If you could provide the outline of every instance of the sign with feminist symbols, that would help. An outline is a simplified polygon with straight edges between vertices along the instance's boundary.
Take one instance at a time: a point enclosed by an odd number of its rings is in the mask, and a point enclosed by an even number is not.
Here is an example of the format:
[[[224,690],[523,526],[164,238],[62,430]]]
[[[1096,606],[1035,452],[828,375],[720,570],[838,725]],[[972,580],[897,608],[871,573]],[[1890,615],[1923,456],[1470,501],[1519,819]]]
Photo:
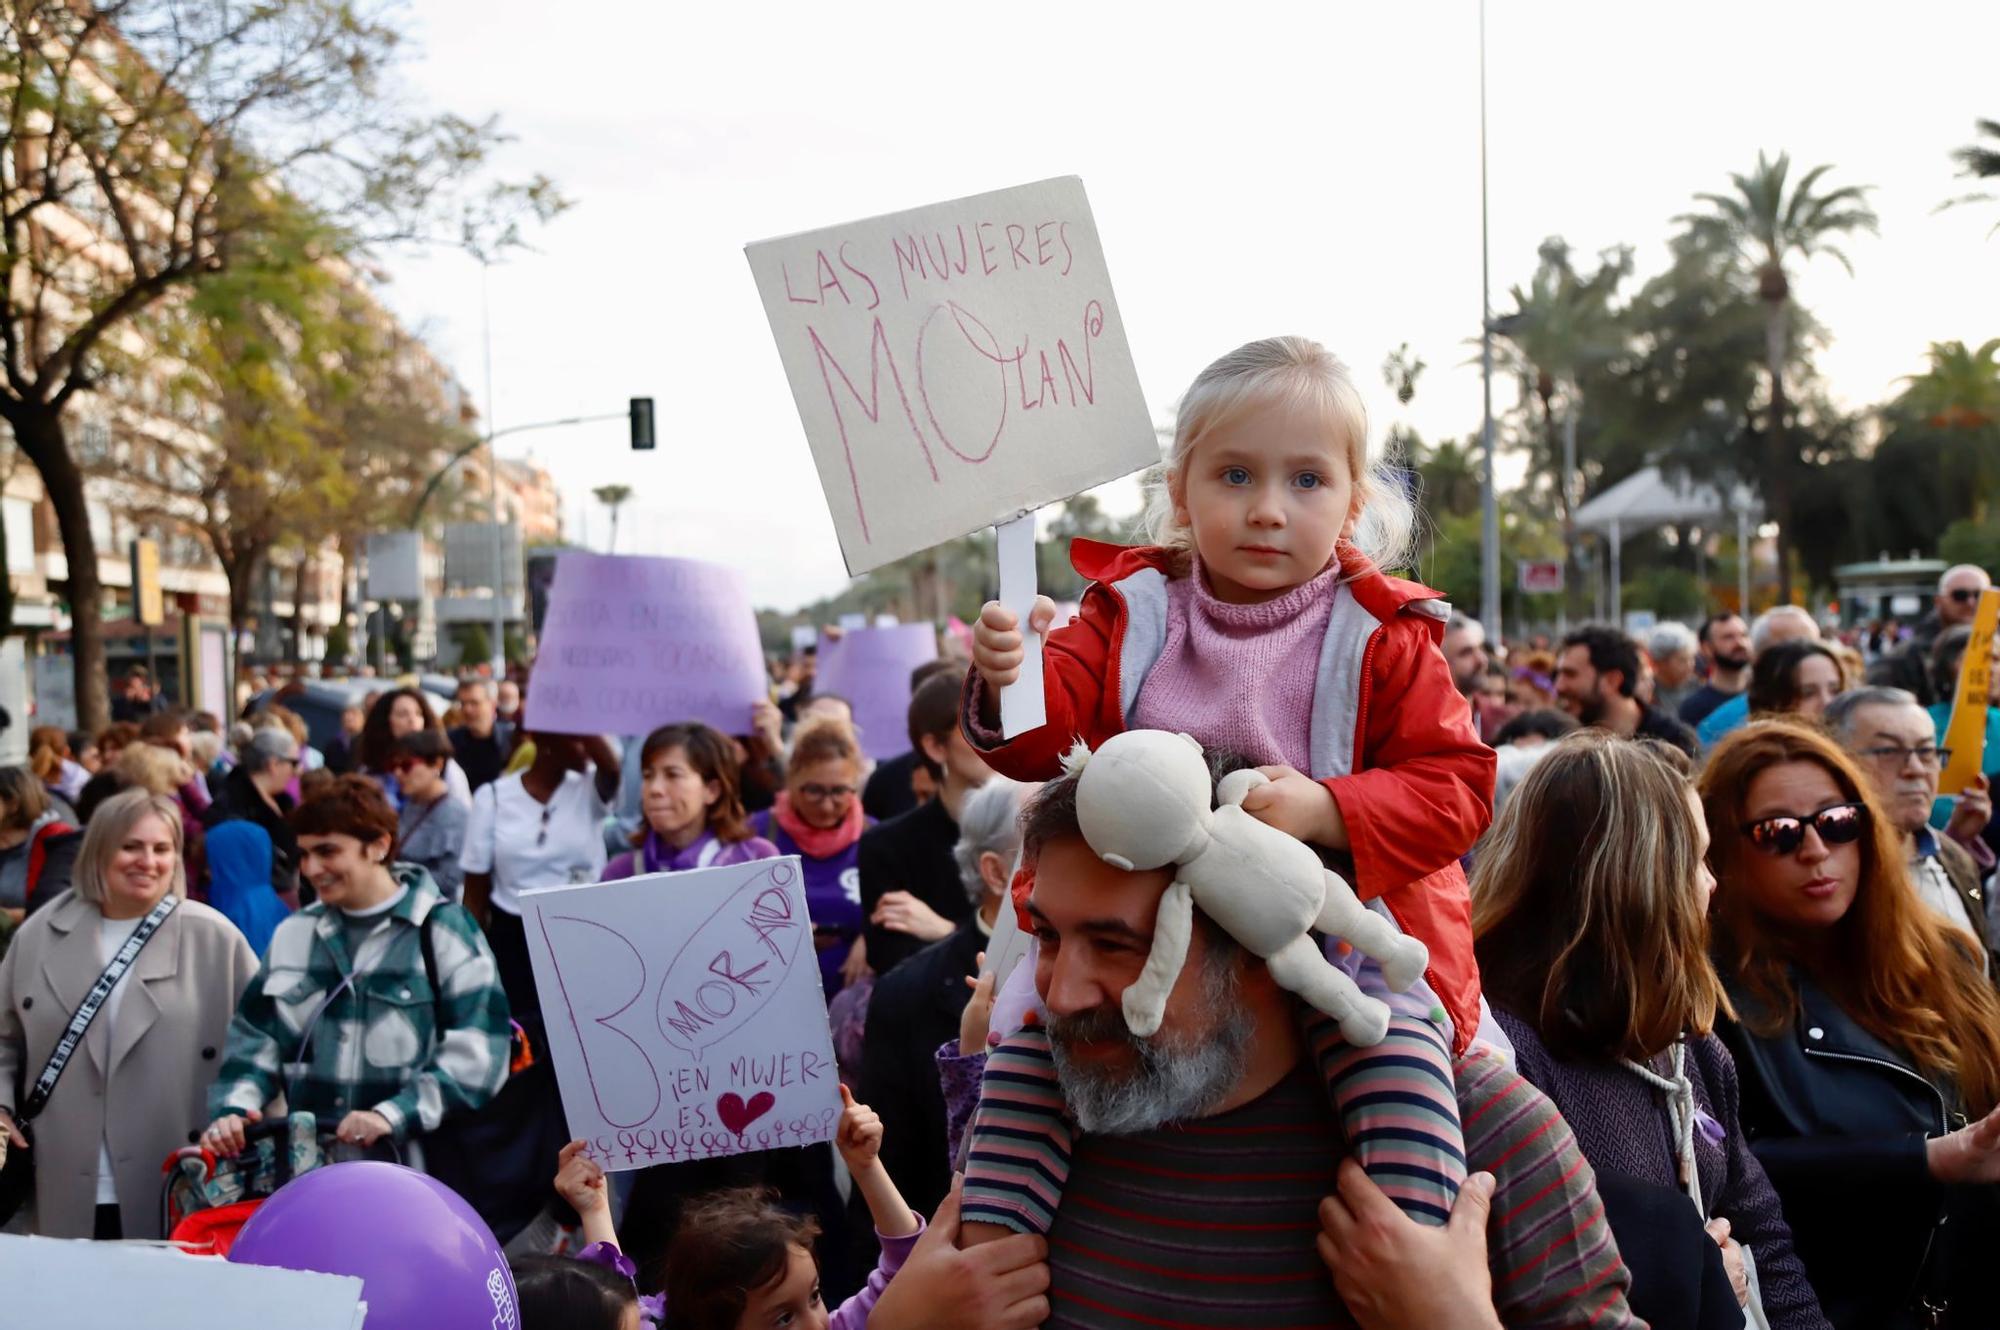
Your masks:
[[[841,1113],[839,1083],[798,858],[788,858],[523,893],[525,925],[564,1109],[572,1131],[605,1170],[623,1170],[832,1140]]]

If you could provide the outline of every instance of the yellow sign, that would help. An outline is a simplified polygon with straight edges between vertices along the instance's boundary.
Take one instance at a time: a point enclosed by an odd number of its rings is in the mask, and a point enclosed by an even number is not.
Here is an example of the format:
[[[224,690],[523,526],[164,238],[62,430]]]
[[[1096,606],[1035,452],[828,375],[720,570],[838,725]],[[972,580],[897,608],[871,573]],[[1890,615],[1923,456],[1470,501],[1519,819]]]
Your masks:
[[[1982,770],[1990,703],[1989,682],[1992,666],[1992,653],[1996,624],[2000,624],[2000,589],[1989,589],[1982,595],[1965,652],[1944,746],[1952,750],[1952,760],[1940,778],[1939,794],[1956,795],[1962,792]]]
[[[160,554],[157,542],[147,539],[133,540],[130,550],[134,617],[139,624],[155,626],[164,622],[164,608],[160,577]]]

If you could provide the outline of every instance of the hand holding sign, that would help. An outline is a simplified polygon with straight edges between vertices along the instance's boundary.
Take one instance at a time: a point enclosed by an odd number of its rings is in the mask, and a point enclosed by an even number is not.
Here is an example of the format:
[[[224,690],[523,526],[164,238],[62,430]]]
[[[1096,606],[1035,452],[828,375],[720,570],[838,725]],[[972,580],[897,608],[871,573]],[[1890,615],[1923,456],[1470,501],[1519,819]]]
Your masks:
[[[835,1066],[802,885],[796,857],[524,893],[531,955],[548,1014],[548,1037],[568,1120],[599,1166],[612,1170],[830,1140],[838,1120]]]

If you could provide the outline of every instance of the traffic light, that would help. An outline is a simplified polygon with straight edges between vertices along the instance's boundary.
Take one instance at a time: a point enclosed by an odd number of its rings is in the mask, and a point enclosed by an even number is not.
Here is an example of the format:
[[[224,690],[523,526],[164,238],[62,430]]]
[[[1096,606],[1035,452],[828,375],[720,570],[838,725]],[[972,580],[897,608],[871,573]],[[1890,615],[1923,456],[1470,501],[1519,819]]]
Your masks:
[[[629,412],[631,449],[636,450],[651,450],[655,448],[654,409],[654,400],[650,398],[631,398]]]

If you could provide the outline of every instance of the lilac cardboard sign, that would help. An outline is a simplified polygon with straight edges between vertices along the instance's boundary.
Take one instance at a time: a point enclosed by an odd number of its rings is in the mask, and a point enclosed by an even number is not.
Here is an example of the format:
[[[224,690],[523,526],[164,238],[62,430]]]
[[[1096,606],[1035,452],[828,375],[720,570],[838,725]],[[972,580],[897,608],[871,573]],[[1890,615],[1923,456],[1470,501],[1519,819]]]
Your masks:
[[[815,691],[847,698],[853,706],[863,748],[871,759],[882,761],[909,752],[907,713],[911,692],[908,681],[913,668],[937,658],[936,632],[930,624],[904,624],[891,627],[863,628],[847,632],[838,639],[825,639],[819,644]]]
[[[532,728],[550,733],[642,735],[663,724],[699,720],[729,735],[748,732],[752,707],[768,693],[756,621],[740,576],[733,569],[694,560],[570,553],[560,555],[526,702]]]
[[[590,1156],[609,1171],[831,1141],[840,1117],[839,1083],[798,858],[789,857],[597,884],[523,892],[524,920],[564,1109],[573,1135],[589,1142]]]

